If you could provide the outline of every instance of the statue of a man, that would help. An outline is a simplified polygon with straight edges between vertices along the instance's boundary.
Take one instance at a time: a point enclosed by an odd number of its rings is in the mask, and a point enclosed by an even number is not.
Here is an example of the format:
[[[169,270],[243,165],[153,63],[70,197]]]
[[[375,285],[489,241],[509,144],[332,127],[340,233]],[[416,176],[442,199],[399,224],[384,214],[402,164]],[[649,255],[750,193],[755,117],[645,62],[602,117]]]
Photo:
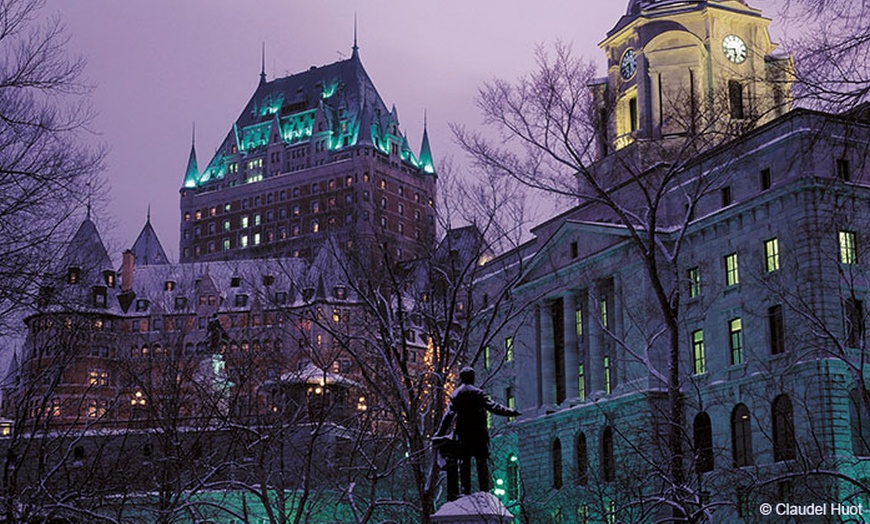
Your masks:
[[[503,416],[517,416],[521,413],[495,401],[481,389],[474,385],[475,377],[474,368],[465,367],[460,370],[460,384],[451,395],[449,408],[438,430],[436,441],[440,441],[446,461],[448,500],[455,500],[458,496],[459,488],[457,476],[457,465],[460,471],[463,493],[467,495],[471,493],[471,458],[476,460],[479,490],[486,492],[490,490],[490,477],[488,464],[489,452],[489,437],[486,420],[488,412]],[[452,445],[444,445],[443,438],[449,434],[451,425],[454,423]]]

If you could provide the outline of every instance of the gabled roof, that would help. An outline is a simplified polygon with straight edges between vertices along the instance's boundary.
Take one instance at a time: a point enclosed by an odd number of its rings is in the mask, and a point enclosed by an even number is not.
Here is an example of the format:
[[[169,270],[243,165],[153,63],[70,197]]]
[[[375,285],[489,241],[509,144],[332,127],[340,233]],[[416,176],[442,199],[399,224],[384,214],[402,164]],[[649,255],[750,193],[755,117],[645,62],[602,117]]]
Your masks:
[[[131,248],[136,265],[162,265],[169,264],[169,261],[153,227],[152,227],[149,214],[145,225]]]

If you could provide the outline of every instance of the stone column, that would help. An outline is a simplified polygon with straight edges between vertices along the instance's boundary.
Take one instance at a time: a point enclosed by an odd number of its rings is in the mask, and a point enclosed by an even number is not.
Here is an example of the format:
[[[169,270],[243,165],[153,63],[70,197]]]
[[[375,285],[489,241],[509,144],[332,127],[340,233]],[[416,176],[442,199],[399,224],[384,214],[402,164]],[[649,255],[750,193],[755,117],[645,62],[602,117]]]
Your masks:
[[[566,387],[566,399],[571,400],[579,399],[578,379],[579,361],[579,349],[576,325],[576,313],[577,305],[575,292],[567,292],[563,298],[564,352],[564,364]]]
[[[588,388],[590,396],[603,392],[604,388],[603,367],[603,353],[602,342],[603,332],[600,323],[600,311],[599,296],[600,290],[597,285],[592,285],[589,289],[587,296],[587,313],[589,317],[587,324],[588,330],[588,347],[589,353],[587,375]]]
[[[555,404],[555,373],[553,323],[551,309],[545,301],[539,308],[539,313],[541,332],[540,342],[541,370],[542,402],[543,406],[551,406]]]

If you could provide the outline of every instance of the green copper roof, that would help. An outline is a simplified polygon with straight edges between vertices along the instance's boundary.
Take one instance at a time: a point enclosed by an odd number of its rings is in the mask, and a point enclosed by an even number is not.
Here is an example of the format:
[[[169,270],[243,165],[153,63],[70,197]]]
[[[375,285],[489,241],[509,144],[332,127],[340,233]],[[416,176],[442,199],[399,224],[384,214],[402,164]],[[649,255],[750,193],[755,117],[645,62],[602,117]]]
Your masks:
[[[187,168],[185,172],[184,185],[185,188],[191,188],[196,187],[199,180],[199,173],[195,151],[195,144],[192,144],[189,158]]]
[[[392,143],[399,147],[403,160],[416,167],[423,169],[423,164],[404,146],[396,109],[387,107],[359,60],[358,49],[354,46],[352,56],[348,59],[269,81],[262,80],[206,168],[199,174],[193,151],[185,174],[184,187],[193,188],[227,176],[229,163],[240,161],[236,155],[241,154],[243,159],[265,155],[265,148],[277,142],[286,145],[303,144],[325,139],[326,148],[332,151],[363,144],[371,144],[386,154],[391,154]],[[424,138],[429,167],[426,172],[433,173],[427,139]],[[256,176],[248,182],[260,180]]]
[[[433,174],[435,173],[434,164],[430,147],[426,122],[424,126],[422,142],[420,150],[419,165],[426,173]]]

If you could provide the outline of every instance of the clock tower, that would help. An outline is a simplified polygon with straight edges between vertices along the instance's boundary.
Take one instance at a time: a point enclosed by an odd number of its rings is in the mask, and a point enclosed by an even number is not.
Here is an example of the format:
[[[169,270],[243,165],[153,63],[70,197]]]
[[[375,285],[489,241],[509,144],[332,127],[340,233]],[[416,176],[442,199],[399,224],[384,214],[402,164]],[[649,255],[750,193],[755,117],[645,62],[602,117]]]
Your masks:
[[[790,56],[776,53],[777,45],[771,41],[768,31],[770,20],[741,0],[630,0],[626,12],[600,45],[607,57],[607,76],[591,86],[599,120],[599,154],[603,156],[636,142],[712,133],[722,136],[736,135],[781,115],[790,108],[790,83],[792,64]]]

